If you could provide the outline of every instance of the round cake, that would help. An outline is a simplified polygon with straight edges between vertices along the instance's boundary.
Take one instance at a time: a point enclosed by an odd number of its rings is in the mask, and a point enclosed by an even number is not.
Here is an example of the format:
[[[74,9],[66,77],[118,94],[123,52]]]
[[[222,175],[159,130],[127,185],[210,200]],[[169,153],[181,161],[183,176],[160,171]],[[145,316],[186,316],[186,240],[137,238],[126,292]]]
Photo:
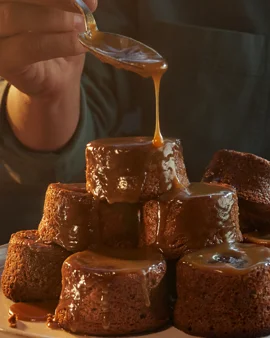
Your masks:
[[[70,253],[57,245],[44,243],[40,239],[37,230],[29,230],[27,231],[22,231],[12,235],[9,244],[6,261],[1,281],[2,291],[6,297],[16,302],[28,302],[59,299],[61,289],[61,268],[63,263]]]
[[[49,186],[46,193],[43,216],[39,226],[40,237],[45,241],[55,243],[72,252],[82,251],[88,248],[89,244],[96,241],[99,235],[98,232],[98,225],[93,216],[93,197],[85,191],[85,184],[64,184],[56,183]]]
[[[236,188],[239,199],[240,219],[240,225],[243,232],[248,232],[253,231],[266,225],[270,225],[270,162],[260,157],[251,154],[233,151],[231,150],[220,150],[215,154],[206,171],[203,178],[203,182],[221,182],[231,185]]]
[[[148,331],[158,330],[168,322],[169,312],[165,275],[166,271],[166,264],[161,254],[148,249],[142,250],[131,249],[127,250],[111,249],[106,248],[96,252],[86,251],[72,255],[64,263],[62,269],[62,291],[59,304],[56,310],[55,320],[61,328],[71,332],[89,335],[108,336],[128,335]]]
[[[86,152],[86,171],[87,191],[91,193],[99,199],[106,200],[110,203],[134,203],[151,198],[155,198],[177,186],[185,187],[189,184],[183,157],[182,147],[180,141],[175,139],[165,139],[162,147],[158,148],[154,146],[151,138],[143,137],[136,137],[134,138],[116,138],[95,140],[87,145]]]
[[[270,231],[266,231],[266,230],[264,231],[256,231],[249,233],[243,234],[244,241],[248,243],[251,243],[268,247],[270,247]]]
[[[177,291],[178,297],[174,314],[174,322],[175,326],[186,333],[200,337],[214,337],[218,338],[229,337],[245,338],[266,336],[270,334],[270,248],[248,244],[225,244],[191,253],[182,258],[177,265]]]
[[[185,190],[180,190],[163,195],[159,200],[152,200],[145,203],[143,207],[143,225],[140,237],[140,246],[154,246],[160,250],[167,259],[174,259],[182,257],[186,253],[200,249],[208,246],[220,244],[224,242],[230,242],[242,241],[242,236],[239,225],[237,195],[234,189],[230,186],[218,184],[197,183],[193,183]]]

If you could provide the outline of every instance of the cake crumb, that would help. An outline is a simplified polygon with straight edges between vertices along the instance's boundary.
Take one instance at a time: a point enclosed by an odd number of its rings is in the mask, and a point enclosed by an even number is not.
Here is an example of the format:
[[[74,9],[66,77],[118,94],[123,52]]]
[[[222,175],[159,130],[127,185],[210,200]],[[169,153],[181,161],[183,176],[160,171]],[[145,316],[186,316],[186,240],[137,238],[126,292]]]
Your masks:
[[[18,318],[16,314],[12,314],[8,319],[9,325],[11,328],[17,328],[17,322]]]
[[[53,329],[58,329],[59,327],[58,323],[55,320],[54,315],[50,314],[48,314],[47,317],[47,327]]]
[[[49,325],[52,321],[53,323],[54,318],[55,317],[51,314],[48,314],[47,317],[47,325]]]

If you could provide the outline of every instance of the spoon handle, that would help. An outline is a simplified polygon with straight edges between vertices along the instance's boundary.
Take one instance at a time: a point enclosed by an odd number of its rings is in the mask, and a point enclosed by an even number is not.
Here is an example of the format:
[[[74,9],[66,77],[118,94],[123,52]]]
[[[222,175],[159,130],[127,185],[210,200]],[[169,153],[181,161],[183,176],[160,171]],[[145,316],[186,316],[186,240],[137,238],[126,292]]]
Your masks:
[[[75,0],[75,4],[78,9],[80,10],[84,17],[85,21],[86,32],[89,33],[93,32],[98,30],[96,22],[94,17],[92,13],[88,7],[84,2],[83,0]]]

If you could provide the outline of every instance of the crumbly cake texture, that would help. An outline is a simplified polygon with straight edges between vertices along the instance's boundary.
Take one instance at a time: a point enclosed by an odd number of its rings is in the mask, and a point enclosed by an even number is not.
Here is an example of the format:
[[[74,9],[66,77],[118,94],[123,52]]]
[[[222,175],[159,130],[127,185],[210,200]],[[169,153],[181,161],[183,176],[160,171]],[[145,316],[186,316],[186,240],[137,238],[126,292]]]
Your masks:
[[[269,305],[270,289],[269,281],[270,275],[270,264],[264,264],[254,265],[246,274],[236,273],[230,275],[213,271],[213,269],[206,269],[186,264],[185,257],[177,264],[177,291],[178,297],[175,308],[174,317],[174,325],[179,329],[190,335],[201,337],[220,338],[230,337],[241,338],[262,337],[270,334],[270,309]]]
[[[28,302],[59,299],[61,290],[61,267],[64,261],[70,254],[68,251],[54,244],[47,244],[40,241],[37,230],[29,230],[27,231],[22,231],[12,235],[9,245],[4,269],[1,280],[2,291],[6,297],[16,302]]]
[[[46,193],[43,216],[39,226],[39,233],[41,238],[45,241],[57,244],[69,251],[74,252],[85,250],[88,247],[93,235],[91,231],[95,226],[95,221],[92,216],[93,204],[93,197],[85,191],[85,184],[66,184],[56,183],[49,186]]]
[[[203,177],[203,181],[208,182],[219,182],[231,185],[236,188],[239,197],[245,200],[258,203],[266,204],[270,204],[270,162],[262,158],[252,154],[239,152],[231,150],[221,150],[215,153]]]
[[[232,150],[221,150],[215,153],[203,177],[203,182],[219,182],[229,184],[236,188],[239,199],[240,219],[241,229],[245,232],[254,231],[270,224],[270,162],[262,158],[252,154],[234,151]]]

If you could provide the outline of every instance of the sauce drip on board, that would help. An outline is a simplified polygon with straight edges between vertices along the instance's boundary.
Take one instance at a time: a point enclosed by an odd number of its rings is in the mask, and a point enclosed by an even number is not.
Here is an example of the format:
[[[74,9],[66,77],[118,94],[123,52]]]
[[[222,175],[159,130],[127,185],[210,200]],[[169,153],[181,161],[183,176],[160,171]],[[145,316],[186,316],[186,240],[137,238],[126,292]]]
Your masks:
[[[30,322],[46,322],[49,314],[54,314],[58,301],[48,301],[46,302],[22,303],[16,303],[10,306],[9,313],[11,315],[16,315],[18,320]]]
[[[115,34],[101,32],[97,30],[97,27],[92,27],[90,34],[87,35],[87,46],[94,55],[102,62],[111,64],[112,66],[136,73],[143,77],[152,77],[155,86],[156,106],[156,123],[153,141],[154,146],[158,148],[163,145],[163,138],[161,133],[160,124],[159,99],[160,95],[160,84],[162,76],[167,70],[168,66],[165,60],[161,55],[151,48],[133,39]]]

